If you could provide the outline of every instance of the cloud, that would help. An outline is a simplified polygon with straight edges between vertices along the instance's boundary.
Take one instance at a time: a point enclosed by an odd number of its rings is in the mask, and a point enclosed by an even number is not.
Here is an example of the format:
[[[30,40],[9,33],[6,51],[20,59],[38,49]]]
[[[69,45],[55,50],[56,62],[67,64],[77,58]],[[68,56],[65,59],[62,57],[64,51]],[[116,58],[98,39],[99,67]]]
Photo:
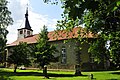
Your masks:
[[[15,22],[16,21],[20,19],[23,19],[23,14],[26,8],[28,2],[29,4],[29,0],[8,0],[9,4],[8,5],[9,10],[12,12],[12,16]]]
[[[25,15],[24,15],[26,11],[27,4],[31,4],[30,3],[30,1],[28,0],[8,0],[9,2],[8,6],[9,10],[13,13],[11,15],[14,21],[13,25],[9,26],[8,26],[7,30],[8,28],[9,34],[7,36],[8,42],[6,43],[10,43],[16,40],[17,38],[17,33],[18,35],[17,30],[17,29],[25,27],[24,24],[25,19]],[[34,7],[33,9],[30,5],[29,6],[29,10],[28,14],[29,12],[29,18],[28,16],[30,24],[33,30],[34,35],[35,34],[39,33],[43,26],[44,25],[46,25],[47,26],[49,31],[54,30],[56,27],[55,26],[57,22],[57,19],[52,19],[47,15],[37,14],[39,13],[33,12]]]

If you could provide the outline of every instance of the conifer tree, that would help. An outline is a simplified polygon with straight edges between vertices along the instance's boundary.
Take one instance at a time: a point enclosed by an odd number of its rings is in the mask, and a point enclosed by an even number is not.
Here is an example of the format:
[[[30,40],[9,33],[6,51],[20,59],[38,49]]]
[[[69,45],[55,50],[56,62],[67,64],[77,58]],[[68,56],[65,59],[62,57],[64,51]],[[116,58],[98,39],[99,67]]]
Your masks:
[[[49,64],[51,63],[49,62],[56,62],[57,60],[56,56],[55,58],[54,55],[57,51],[56,48],[56,47],[50,44],[49,41],[47,27],[45,26],[43,26],[43,30],[42,30],[40,34],[39,32],[39,37],[37,41],[36,50],[35,55],[36,53],[36,61],[39,65],[40,66],[43,68],[43,72],[45,75],[46,78],[47,76],[46,72],[47,73],[45,70],[45,66]]]

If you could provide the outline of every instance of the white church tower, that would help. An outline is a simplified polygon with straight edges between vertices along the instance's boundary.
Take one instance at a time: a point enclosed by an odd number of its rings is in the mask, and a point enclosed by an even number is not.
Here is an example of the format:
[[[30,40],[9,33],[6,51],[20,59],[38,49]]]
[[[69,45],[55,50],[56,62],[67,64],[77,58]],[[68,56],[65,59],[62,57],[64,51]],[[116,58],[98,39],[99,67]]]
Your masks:
[[[33,35],[33,30],[31,28],[28,18],[28,8],[26,9],[25,20],[25,27],[23,28],[18,29],[18,39],[20,39]]]

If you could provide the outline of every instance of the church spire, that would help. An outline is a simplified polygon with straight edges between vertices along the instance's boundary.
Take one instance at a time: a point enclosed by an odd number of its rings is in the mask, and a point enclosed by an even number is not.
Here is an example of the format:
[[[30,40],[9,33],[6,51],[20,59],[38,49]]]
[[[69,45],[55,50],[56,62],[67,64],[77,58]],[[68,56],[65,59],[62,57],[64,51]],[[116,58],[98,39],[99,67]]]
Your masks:
[[[27,6],[25,17],[26,21],[25,19],[25,28],[31,30],[32,30],[28,19],[28,8]]]
[[[18,29],[18,39],[25,38],[29,36],[33,35],[33,30],[31,28],[28,18],[28,8],[27,6],[25,17],[25,27],[23,28]]]

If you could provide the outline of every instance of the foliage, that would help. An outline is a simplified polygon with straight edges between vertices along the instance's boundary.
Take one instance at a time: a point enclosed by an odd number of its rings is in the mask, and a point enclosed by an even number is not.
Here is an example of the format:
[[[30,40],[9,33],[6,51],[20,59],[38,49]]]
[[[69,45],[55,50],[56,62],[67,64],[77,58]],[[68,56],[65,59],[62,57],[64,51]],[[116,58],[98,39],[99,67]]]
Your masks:
[[[61,29],[61,26],[65,28],[64,29],[70,29],[72,24],[72,28],[80,24],[84,24],[86,29],[94,33],[99,35],[98,37],[99,39],[91,43],[91,46],[89,51],[93,51],[91,52],[97,60],[103,61],[103,58],[100,57],[106,57],[106,54],[109,55],[109,60],[113,60],[110,62],[112,62],[120,68],[120,60],[118,56],[120,56],[119,47],[120,28],[120,0],[86,0],[61,0],[63,5],[64,11],[62,15],[62,16],[64,19],[58,22],[58,28]],[[105,47],[108,41],[110,42],[109,46],[106,50]],[[52,0],[44,0],[48,2]],[[54,0],[57,1],[59,0]],[[102,51],[105,50],[104,52]],[[101,43],[103,44],[100,44]]]
[[[35,51],[36,57],[36,62],[39,63],[39,67],[40,65],[43,69],[44,65],[47,65],[51,63],[49,62],[54,62],[58,60],[56,59],[58,58],[54,57],[54,55],[57,51],[55,46],[51,45],[50,44],[48,40],[49,40],[48,35],[47,27],[45,26],[43,26],[43,30],[42,30],[40,34],[39,32],[39,37],[37,41],[38,42],[36,46],[36,53]]]
[[[6,36],[8,34],[7,27],[8,25],[12,24],[13,21],[11,17],[10,16],[11,13],[8,9],[7,5],[8,1],[4,0],[0,0],[0,59],[1,57],[0,62],[3,62],[3,57],[6,44],[7,41]]]
[[[20,42],[19,45],[14,46],[12,49],[10,53],[12,54],[9,56],[8,57],[8,62],[14,64],[15,66],[16,67],[20,65],[29,65],[30,63],[29,57],[31,52],[30,53],[30,49],[27,44],[27,43]]]
[[[110,55],[108,49],[107,51],[106,45],[105,47],[106,41],[102,38],[98,38],[98,40],[97,38],[95,42],[94,40],[91,46],[88,51],[91,55],[93,58],[94,56],[94,61],[100,63],[101,61],[104,67],[104,63],[108,60],[109,60]]]
[[[6,76],[0,76],[0,80],[14,80]]]

